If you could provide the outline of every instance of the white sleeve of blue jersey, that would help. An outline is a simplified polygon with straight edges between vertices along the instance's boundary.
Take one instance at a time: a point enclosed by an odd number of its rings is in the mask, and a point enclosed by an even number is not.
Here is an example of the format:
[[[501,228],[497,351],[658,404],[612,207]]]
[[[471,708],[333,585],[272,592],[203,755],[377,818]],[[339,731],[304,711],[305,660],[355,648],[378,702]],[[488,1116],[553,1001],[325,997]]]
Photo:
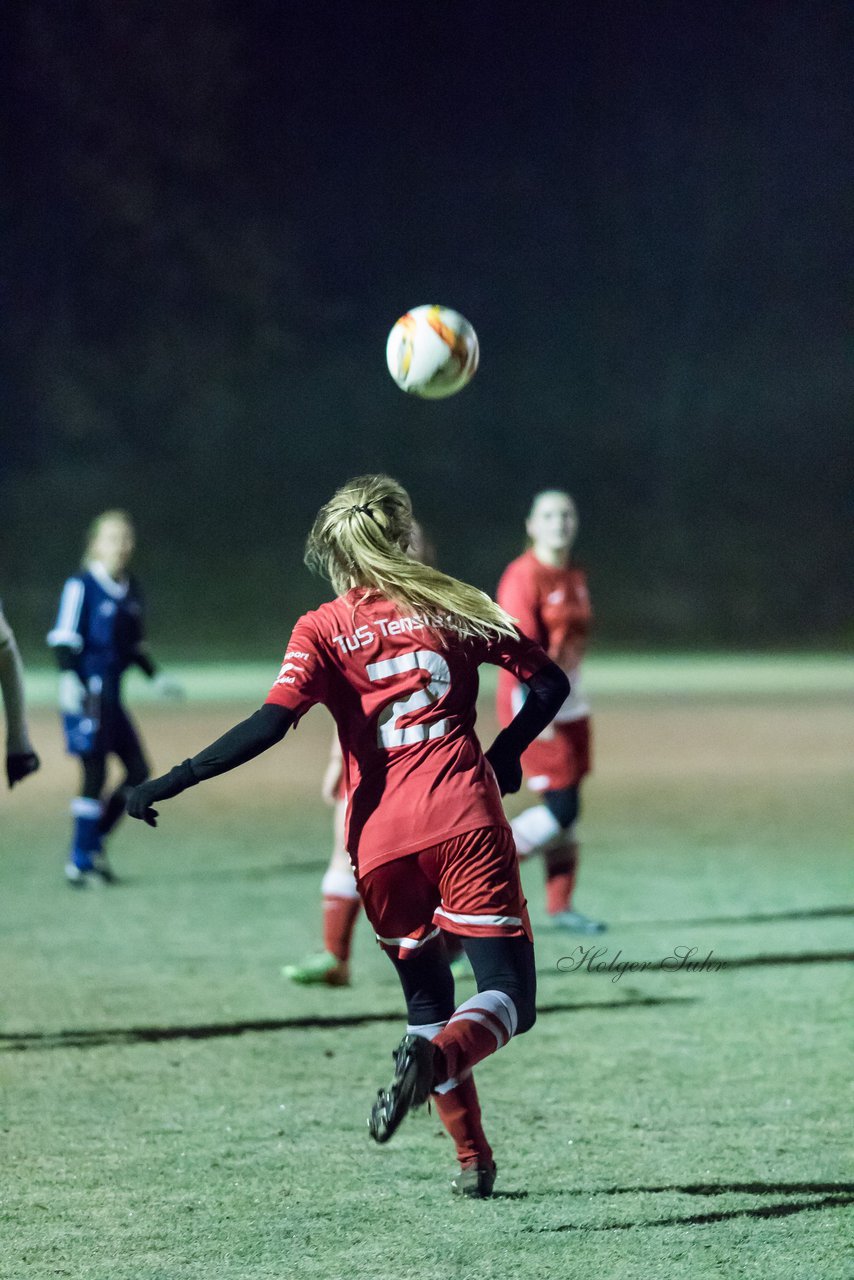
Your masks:
[[[78,654],[82,649],[84,641],[79,629],[79,625],[85,590],[84,583],[80,578],[72,577],[65,584],[61,598],[56,622],[54,627],[47,636],[47,642],[50,647],[66,646]]]

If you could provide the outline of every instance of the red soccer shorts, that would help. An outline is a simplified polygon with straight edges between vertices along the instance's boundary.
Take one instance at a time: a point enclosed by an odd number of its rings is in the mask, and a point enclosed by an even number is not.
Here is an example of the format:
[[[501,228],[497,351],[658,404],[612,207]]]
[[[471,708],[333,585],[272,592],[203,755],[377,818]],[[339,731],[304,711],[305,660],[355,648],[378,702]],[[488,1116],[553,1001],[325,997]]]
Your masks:
[[[524,936],[533,941],[526,903],[521,888],[515,844],[509,827],[497,826],[468,831],[421,851],[389,861],[370,870],[357,884],[370,922],[382,947],[404,960],[443,930],[463,936]]]
[[[536,739],[522,755],[522,763],[528,787],[537,792],[557,790],[577,786],[591,768],[591,737],[590,720],[585,717],[574,721],[549,726],[544,735]]]

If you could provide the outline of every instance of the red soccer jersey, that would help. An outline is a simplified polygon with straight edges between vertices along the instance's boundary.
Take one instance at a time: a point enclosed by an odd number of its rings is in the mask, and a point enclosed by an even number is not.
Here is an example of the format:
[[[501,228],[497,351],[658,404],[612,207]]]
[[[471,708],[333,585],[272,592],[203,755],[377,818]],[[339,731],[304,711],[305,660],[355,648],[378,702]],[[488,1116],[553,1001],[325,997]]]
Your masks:
[[[380,863],[424,849],[465,831],[506,823],[499,791],[475,733],[478,666],[484,662],[504,667],[520,680],[527,680],[548,660],[540,645],[521,635],[496,641],[462,640],[449,631],[440,636],[419,617],[407,613],[382,597],[355,589],[303,616],[296,624],[278,677],[267,699],[302,716],[314,703],[325,703],[336,721],[342,750],[348,807],[346,847],[360,875]]]
[[[496,597],[500,605],[517,620],[523,633],[536,641],[567,674],[574,685],[577,681],[577,671],[583,656],[592,615],[584,571],[577,567],[557,568],[544,564],[529,550],[510,563],[500,580]],[[509,672],[501,671],[498,683],[498,715],[502,724],[508,724],[514,713],[513,694],[516,683]],[[578,718],[589,709],[571,694],[566,709],[558,713],[557,721]]]

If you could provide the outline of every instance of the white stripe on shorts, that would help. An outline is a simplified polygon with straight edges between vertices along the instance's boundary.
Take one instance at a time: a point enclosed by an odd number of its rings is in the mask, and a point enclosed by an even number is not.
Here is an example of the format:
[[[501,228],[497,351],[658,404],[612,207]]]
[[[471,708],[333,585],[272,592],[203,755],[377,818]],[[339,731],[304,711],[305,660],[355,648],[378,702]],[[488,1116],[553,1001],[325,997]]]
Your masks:
[[[404,949],[411,950],[419,948],[424,945],[435,937],[441,932],[438,926],[425,937],[421,939],[415,939],[408,937],[389,938],[379,935],[375,935],[380,943],[391,946],[398,946]]]
[[[501,926],[519,926],[523,923],[520,917],[489,915],[477,915],[454,913],[447,910],[440,905],[434,910],[434,915],[440,915],[455,923],[461,924]]]

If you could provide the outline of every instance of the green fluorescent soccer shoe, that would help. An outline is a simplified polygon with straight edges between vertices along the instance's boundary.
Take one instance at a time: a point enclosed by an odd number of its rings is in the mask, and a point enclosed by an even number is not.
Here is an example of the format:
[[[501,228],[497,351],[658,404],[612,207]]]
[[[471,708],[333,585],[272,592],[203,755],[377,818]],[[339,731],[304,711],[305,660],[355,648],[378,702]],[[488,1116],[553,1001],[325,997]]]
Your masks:
[[[325,951],[306,958],[298,964],[284,965],[281,971],[283,976],[291,981],[300,985],[323,985],[333,987],[350,986],[349,963],[342,961],[330,953]]]
[[[607,931],[607,925],[603,922],[594,919],[574,910],[569,910],[553,914],[548,917],[549,921],[554,928],[565,931],[583,934],[597,934]]]
[[[474,975],[471,966],[465,953],[461,951],[450,963],[450,969],[455,980],[469,978],[473,979]]]

